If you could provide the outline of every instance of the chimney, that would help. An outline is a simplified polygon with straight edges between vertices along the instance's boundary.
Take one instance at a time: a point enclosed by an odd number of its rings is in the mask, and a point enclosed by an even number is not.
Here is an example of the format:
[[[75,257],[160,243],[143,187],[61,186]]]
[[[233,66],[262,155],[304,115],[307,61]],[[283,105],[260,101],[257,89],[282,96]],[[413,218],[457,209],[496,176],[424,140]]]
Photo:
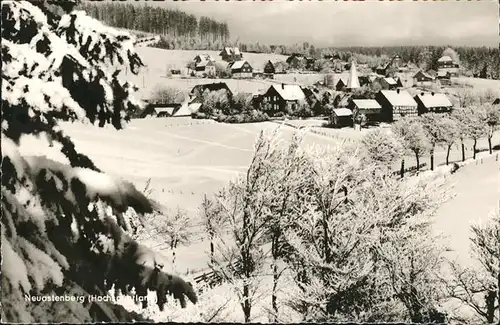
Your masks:
[[[283,82],[282,85],[282,89],[284,89],[285,84]]]

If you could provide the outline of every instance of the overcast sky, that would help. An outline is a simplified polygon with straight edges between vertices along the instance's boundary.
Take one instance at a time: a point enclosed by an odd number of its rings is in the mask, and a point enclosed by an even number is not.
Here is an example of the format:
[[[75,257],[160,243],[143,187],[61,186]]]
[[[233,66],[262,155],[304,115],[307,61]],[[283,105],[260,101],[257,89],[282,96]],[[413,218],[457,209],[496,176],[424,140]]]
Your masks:
[[[206,15],[228,23],[232,38],[238,37],[242,41],[260,42],[268,44],[287,44],[306,41],[320,45],[347,46],[352,45],[396,45],[419,44],[440,45],[445,44],[478,46],[476,45],[498,46],[499,38],[499,0],[465,1],[407,1],[395,2],[371,0],[361,2],[351,1],[314,0],[310,1],[210,1],[189,0],[180,2],[155,2],[147,1],[148,5],[175,8],[197,15]]]

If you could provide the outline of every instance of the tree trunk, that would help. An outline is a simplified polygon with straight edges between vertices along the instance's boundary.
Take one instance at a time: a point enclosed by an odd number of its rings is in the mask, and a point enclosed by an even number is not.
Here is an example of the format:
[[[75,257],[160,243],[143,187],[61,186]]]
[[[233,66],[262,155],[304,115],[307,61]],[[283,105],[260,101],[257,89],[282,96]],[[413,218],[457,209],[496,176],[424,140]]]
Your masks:
[[[493,138],[489,137],[488,138],[489,153],[491,156],[492,152],[492,139]]]
[[[400,173],[402,179],[404,176],[405,166],[405,162],[403,158],[401,162],[401,166]]]
[[[210,242],[210,251],[211,263],[214,263],[214,244],[212,239]]]
[[[473,158],[475,161],[476,157],[476,153],[477,139],[474,139],[473,150]]]
[[[434,168],[434,149],[435,148],[431,149],[430,156],[430,161],[431,169],[433,172]]]
[[[448,145],[447,150],[446,161],[446,165],[450,164],[449,163],[449,157],[452,145]]]
[[[251,304],[249,298],[249,287],[248,283],[245,282],[243,286],[243,300],[244,298],[243,305],[243,309],[245,321],[245,323],[249,323],[250,322],[251,308]],[[244,279],[247,280],[249,279]]]
[[[485,296],[486,310],[486,315],[487,321],[490,325],[494,322],[495,318],[495,308],[496,292],[494,291],[488,291]]]
[[[278,321],[278,317],[277,294],[277,289],[279,276],[278,271],[277,261],[278,255],[278,243],[279,231],[275,231],[277,232],[273,232],[272,249],[271,247],[273,259],[273,276],[272,299],[272,309],[274,313],[273,318],[273,322],[277,323]]]
[[[461,143],[462,153],[462,162],[465,162],[465,146],[463,142]]]
[[[419,157],[420,158],[418,154],[416,153],[415,152],[416,162],[417,166],[416,167],[417,173],[420,169],[420,161]]]

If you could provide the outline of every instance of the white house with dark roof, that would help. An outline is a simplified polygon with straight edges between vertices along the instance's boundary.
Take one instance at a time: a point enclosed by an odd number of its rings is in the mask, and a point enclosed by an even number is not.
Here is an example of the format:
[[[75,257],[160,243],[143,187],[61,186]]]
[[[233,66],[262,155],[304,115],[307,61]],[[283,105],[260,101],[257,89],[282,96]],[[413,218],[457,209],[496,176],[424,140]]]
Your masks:
[[[452,109],[452,104],[448,97],[444,94],[431,92],[432,93],[424,93],[422,92],[414,97],[415,101],[417,102],[419,115],[431,112],[438,113],[450,113]]]
[[[263,103],[263,110],[272,114],[272,113],[280,111],[284,112],[288,109],[295,109],[300,102],[305,102],[306,97],[302,89],[299,85],[290,85],[283,84],[279,85],[271,85],[266,92],[262,95]]]
[[[399,90],[382,90],[376,94],[376,101],[380,104],[381,108],[381,120],[387,122],[391,122],[396,121],[403,117],[407,116],[414,117],[418,116],[418,105],[411,95],[406,91],[398,89]]]

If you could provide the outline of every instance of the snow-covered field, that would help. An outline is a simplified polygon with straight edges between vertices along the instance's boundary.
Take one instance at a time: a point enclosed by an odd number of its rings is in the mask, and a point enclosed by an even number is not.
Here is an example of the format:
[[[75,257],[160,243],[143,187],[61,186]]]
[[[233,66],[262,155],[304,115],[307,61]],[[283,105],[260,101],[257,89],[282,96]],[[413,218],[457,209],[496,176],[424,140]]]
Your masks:
[[[231,179],[244,172],[251,160],[255,140],[260,130],[277,128],[277,124],[272,122],[239,125],[221,124],[209,121],[186,118],[166,118],[134,120],[122,131],[106,128],[101,129],[90,125],[76,124],[63,124],[63,129],[75,142],[77,150],[90,156],[98,167],[111,174],[131,181],[141,190],[150,178],[154,197],[167,206],[174,208],[178,206],[185,209],[193,216],[197,216],[198,208],[205,193],[212,194],[226,184]],[[497,207],[500,196],[500,163],[492,157],[484,158],[480,164],[471,163],[450,178],[456,184],[453,190],[456,196],[440,208],[435,225],[436,232],[442,232],[449,237],[449,244],[452,249],[450,259],[456,254],[465,261],[469,261],[469,227],[472,222],[485,220],[493,208]],[[206,268],[208,260],[208,245],[201,235],[191,245],[177,248],[176,271],[184,275],[188,270],[192,273]],[[26,154],[42,154],[60,160],[65,158],[54,148],[49,148],[46,142],[32,138],[24,138],[21,143],[21,150]],[[304,145],[332,145],[342,138],[352,138],[354,142],[357,134],[352,130],[330,130],[338,133],[339,138],[311,133],[306,136]],[[165,257],[166,265],[170,264],[171,251],[166,247],[158,246],[154,240],[145,244],[159,250]],[[237,317],[242,314],[236,301],[227,306],[235,314],[223,320],[243,321]],[[197,307],[192,306],[189,313],[178,313],[189,320],[196,320]],[[281,134],[284,139],[290,138],[295,129],[284,125]],[[155,319],[167,321],[172,317],[178,320],[174,314],[156,314]],[[260,321],[267,321],[266,313],[262,308]],[[267,307],[270,303],[263,298],[262,305]],[[264,277],[263,282],[271,284],[271,279]],[[457,150],[454,160],[460,158]],[[485,141],[479,145],[485,148]],[[313,120],[305,124],[314,124]],[[480,156],[488,156],[486,152]],[[170,307],[170,312],[176,311]]]

